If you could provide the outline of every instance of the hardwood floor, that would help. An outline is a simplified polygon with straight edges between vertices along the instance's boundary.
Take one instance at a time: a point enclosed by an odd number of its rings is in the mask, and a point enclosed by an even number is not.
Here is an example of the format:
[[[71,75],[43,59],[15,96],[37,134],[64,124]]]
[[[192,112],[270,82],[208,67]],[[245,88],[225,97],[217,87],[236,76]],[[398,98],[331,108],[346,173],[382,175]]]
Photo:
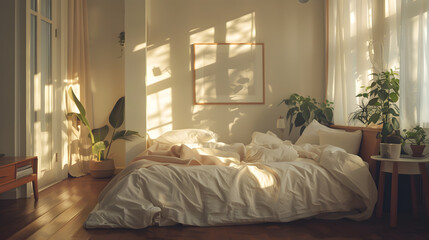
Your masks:
[[[95,179],[87,176],[80,178],[71,178],[63,181],[39,193],[39,201],[34,203],[34,198],[14,200],[0,200],[0,239],[101,239],[105,240],[112,239],[256,239],[260,240],[265,239],[375,239],[429,239],[429,222],[422,216],[424,211],[420,210],[420,217],[414,218],[405,214],[398,214],[398,228],[390,228],[387,213],[383,219],[373,218],[367,221],[359,222],[348,220],[319,220],[315,219],[294,221],[289,223],[278,223],[217,227],[192,227],[184,226],[162,227],[151,227],[139,230],[119,229],[99,229],[87,230],[83,228],[83,224],[88,214],[96,204],[98,195],[110,179]]]

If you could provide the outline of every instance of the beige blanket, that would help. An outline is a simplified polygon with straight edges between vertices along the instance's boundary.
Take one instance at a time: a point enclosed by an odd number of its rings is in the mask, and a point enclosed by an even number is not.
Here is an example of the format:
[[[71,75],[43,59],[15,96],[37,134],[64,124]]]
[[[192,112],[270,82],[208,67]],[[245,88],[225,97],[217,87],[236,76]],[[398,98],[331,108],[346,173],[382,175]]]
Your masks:
[[[154,152],[150,150],[147,150],[143,153],[132,160],[129,167],[126,168],[113,178],[99,195],[99,201],[101,201],[107,192],[119,181],[125,176],[136,169],[141,168],[147,168],[156,165],[171,165],[184,166],[207,165],[227,166],[240,164],[240,157],[238,153],[222,151],[221,150],[206,148],[192,149],[183,144],[181,145],[175,145],[167,150]]]

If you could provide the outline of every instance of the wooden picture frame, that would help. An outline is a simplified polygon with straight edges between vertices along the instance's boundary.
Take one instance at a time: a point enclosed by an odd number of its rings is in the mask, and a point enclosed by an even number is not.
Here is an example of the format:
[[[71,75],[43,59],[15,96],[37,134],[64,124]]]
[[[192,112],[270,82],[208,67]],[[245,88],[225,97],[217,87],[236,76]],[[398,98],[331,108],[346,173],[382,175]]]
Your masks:
[[[196,43],[192,45],[192,55],[193,93],[194,104],[198,105],[213,104],[265,104],[265,79],[264,56],[264,43]]]

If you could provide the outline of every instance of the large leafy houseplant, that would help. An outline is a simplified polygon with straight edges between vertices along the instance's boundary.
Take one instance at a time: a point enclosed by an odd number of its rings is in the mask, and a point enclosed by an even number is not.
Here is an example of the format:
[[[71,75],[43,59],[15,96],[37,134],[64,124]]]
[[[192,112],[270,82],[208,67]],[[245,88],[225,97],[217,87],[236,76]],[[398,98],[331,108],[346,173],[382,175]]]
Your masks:
[[[364,92],[357,95],[357,97],[362,97],[363,100],[358,110],[351,114],[351,119],[356,119],[367,125],[372,124],[370,123],[381,125],[383,126],[379,135],[382,143],[401,143],[399,119],[399,109],[397,105],[399,98],[399,78],[397,78],[398,74],[391,69],[391,70],[378,73],[373,73],[371,74],[373,78],[370,82],[369,86],[364,87]]]
[[[110,149],[113,142],[120,139],[127,140],[132,140],[133,137],[139,136],[138,132],[134,131],[126,130],[118,130],[122,125],[124,121],[125,97],[121,97],[116,103],[111,112],[109,116],[109,123],[113,130],[113,132],[109,140],[106,140],[110,128],[107,124],[100,128],[91,129],[91,127],[86,117],[86,110],[73,91],[72,88],[69,88],[68,93],[71,98],[80,112],[72,112],[67,115],[76,115],[83,125],[87,127],[89,131],[89,137],[91,138],[92,148],[92,154],[96,156],[99,161],[104,160],[109,158]]]
[[[288,110],[286,114],[286,118],[289,122],[289,132],[291,132],[294,127],[300,127],[300,135],[304,131],[306,127],[313,119],[317,120],[320,124],[328,125],[332,124],[333,114],[333,103],[327,100],[321,103],[317,102],[316,99],[308,97],[304,97],[298,94],[294,93],[289,98],[281,100],[280,104],[284,103],[288,108]]]

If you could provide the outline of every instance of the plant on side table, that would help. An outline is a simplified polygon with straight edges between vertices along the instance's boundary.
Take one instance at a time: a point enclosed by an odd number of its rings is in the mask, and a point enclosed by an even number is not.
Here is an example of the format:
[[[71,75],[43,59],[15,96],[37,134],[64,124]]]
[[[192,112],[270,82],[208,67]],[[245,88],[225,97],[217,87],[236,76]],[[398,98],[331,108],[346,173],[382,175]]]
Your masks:
[[[300,135],[302,134],[308,124],[314,119],[320,123],[326,125],[331,125],[333,118],[333,103],[327,100],[321,103],[317,102],[316,99],[308,97],[304,97],[298,94],[294,93],[289,98],[281,100],[280,104],[284,103],[289,109],[287,110],[286,118],[289,122],[289,133],[292,131],[293,127],[300,127]]]
[[[400,134],[399,115],[399,109],[396,103],[399,101],[399,84],[398,73],[392,70],[377,73],[372,73],[373,78],[370,82],[370,85],[365,88],[364,92],[357,95],[356,97],[363,97],[362,102],[358,110],[357,110],[350,115],[350,120],[358,120],[367,125],[372,124],[382,125],[381,131],[378,135],[381,140],[380,149],[380,153],[383,158],[400,158],[401,144],[402,139]]]
[[[418,125],[417,126],[410,130],[403,129],[404,134],[403,138],[404,142],[409,142],[412,150],[412,156],[415,157],[423,157],[423,152],[425,148],[426,138],[426,133],[424,129]]]
[[[92,153],[94,157],[89,166],[91,176],[98,178],[110,177],[113,175],[115,168],[113,159],[109,158],[110,149],[113,142],[120,139],[127,140],[132,140],[133,137],[139,136],[138,132],[127,130],[118,130],[122,125],[124,121],[125,97],[121,97],[116,103],[109,116],[109,125],[113,128],[113,132],[109,140],[106,140],[110,128],[107,124],[100,128],[91,129],[88,121],[86,117],[86,110],[74,93],[71,87],[69,88],[68,93],[70,97],[78,108],[79,113],[73,112],[66,114],[69,115],[76,115],[79,120],[88,128],[92,146]]]

